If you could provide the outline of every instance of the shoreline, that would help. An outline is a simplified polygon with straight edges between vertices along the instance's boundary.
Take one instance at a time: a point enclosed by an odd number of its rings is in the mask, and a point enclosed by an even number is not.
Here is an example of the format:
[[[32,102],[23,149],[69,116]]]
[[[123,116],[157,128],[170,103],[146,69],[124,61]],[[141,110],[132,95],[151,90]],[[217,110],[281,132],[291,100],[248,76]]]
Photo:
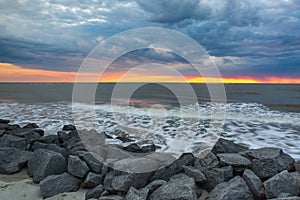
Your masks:
[[[159,161],[150,156],[155,152],[156,146],[141,147],[136,144],[131,144],[122,148],[129,153],[120,154],[104,144],[99,144],[102,148],[101,153],[106,156],[113,153],[119,156],[117,160],[106,159],[102,156],[103,160],[97,160],[84,146],[79,137],[82,132],[72,125],[66,125],[55,135],[44,136],[44,132],[35,123],[30,123],[23,127],[16,125],[9,124],[9,120],[0,120],[0,199],[41,199],[46,198],[51,200],[66,199],[125,199],[130,200],[140,199],[144,200],[173,199],[195,200],[200,199],[219,200],[228,199],[233,200],[246,199],[271,199],[283,197],[294,197],[300,195],[300,163],[280,149],[268,147],[252,149],[232,141],[220,138],[211,150],[197,156],[190,153],[184,153],[179,158],[172,160],[169,165],[159,167],[154,171],[147,171],[139,173],[134,173],[131,168],[126,172],[107,166],[103,163],[113,163],[116,168],[127,170],[133,163],[143,169],[150,163],[165,164],[166,157],[160,157],[163,161]],[[98,133],[86,131],[85,136],[93,142],[95,134],[104,140],[110,137],[108,133]],[[133,159],[130,153],[147,153],[140,158]],[[129,139],[124,137],[119,139],[126,143]]]

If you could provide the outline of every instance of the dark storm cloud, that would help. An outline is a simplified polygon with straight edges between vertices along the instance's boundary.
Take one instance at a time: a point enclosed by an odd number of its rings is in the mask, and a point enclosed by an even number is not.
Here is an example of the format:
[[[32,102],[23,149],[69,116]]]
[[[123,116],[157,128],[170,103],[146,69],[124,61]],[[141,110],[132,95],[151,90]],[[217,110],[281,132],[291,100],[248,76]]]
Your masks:
[[[278,75],[293,76],[300,73],[300,62],[299,58],[300,42],[300,4],[298,0],[187,0],[133,0],[119,1],[115,0],[105,1],[95,0],[83,1],[71,0],[67,2],[42,0],[38,1],[21,0],[17,1],[10,1],[0,0],[0,38],[1,62],[7,62],[21,65],[26,67],[64,71],[76,71],[84,57],[102,40],[112,35],[132,28],[150,26],[156,26],[174,29],[186,34],[201,44],[210,54],[225,76],[236,75],[248,75],[255,76]],[[125,56],[116,62],[113,70],[117,70],[117,65],[126,67],[132,64],[140,64],[144,62],[178,63],[183,62],[182,58],[166,52],[155,52],[155,50],[143,50]]]

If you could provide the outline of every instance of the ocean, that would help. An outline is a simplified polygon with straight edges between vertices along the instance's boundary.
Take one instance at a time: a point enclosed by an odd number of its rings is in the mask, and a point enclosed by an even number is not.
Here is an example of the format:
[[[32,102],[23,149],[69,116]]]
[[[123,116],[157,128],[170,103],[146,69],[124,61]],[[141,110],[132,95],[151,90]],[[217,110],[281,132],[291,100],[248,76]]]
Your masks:
[[[97,87],[94,104],[83,104],[75,101],[73,105],[81,112],[77,120],[81,122],[82,128],[92,129],[109,132],[115,136],[121,134],[131,138],[141,144],[153,143],[164,149],[171,145],[174,138],[184,141],[193,140],[188,150],[196,152],[201,145],[212,146],[216,139],[208,135],[212,132],[221,137],[228,138],[245,144],[252,148],[267,147],[279,147],[297,159],[300,159],[300,85],[280,84],[225,84],[226,94],[226,99],[218,99],[212,104],[208,90],[205,84],[191,84],[197,99],[196,103],[185,91],[185,84],[169,83],[164,85],[149,83],[137,89],[129,99],[129,106],[125,106],[128,100],[116,95],[112,106],[111,101],[112,92],[115,87],[114,83],[102,83]],[[0,83],[0,118],[10,119],[12,123],[24,125],[30,122],[35,122],[48,134],[55,134],[66,124],[74,124],[72,104],[73,83]],[[226,110],[226,115],[224,119],[218,115],[215,120],[211,120],[212,109],[215,105]],[[85,110],[95,109],[98,124],[92,124],[90,113]],[[122,83],[125,88],[136,87],[136,83]],[[176,87],[179,93],[175,95],[168,87]],[[186,99],[184,104],[179,103],[178,97]],[[118,140],[110,139],[109,143],[118,143]],[[222,125],[222,130],[214,128]]]

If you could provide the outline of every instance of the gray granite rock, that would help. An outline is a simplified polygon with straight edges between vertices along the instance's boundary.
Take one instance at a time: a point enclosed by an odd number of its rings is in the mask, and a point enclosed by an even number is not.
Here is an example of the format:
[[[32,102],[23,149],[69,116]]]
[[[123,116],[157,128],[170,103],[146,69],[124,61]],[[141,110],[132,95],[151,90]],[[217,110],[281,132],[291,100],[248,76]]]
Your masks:
[[[172,177],[171,177],[169,181],[157,189],[149,196],[149,200],[172,200],[176,199],[185,200],[197,200],[197,198],[196,185],[194,180],[188,176],[184,174],[178,174]]]
[[[198,169],[192,166],[183,166],[185,174],[194,179],[195,181],[195,182],[199,183],[203,183],[203,182],[207,181],[207,180],[204,174]]]
[[[151,173],[125,173],[127,174],[117,175],[119,176],[114,176],[111,183],[112,189],[116,191],[120,191],[127,192],[128,191],[130,187],[134,187],[138,189],[143,187],[147,184],[148,180],[151,175]]]
[[[234,143],[234,141],[228,140],[221,138],[216,142],[216,143],[213,148],[212,151],[215,155],[222,153],[237,153],[248,150],[248,147],[247,147],[243,145]]]
[[[34,151],[38,149],[44,149],[52,151],[59,153],[65,157],[67,156],[67,151],[66,149],[59,146],[55,144],[47,144],[39,142],[35,142],[32,146],[30,150],[33,151]]]
[[[0,138],[0,147],[8,147],[17,148],[22,150],[26,150],[26,140],[23,138],[7,134],[3,134],[5,135]]]
[[[64,174],[55,175],[51,175],[46,178],[39,183],[41,193],[44,198],[52,197],[53,196],[61,193],[68,192],[72,192],[77,191],[80,185],[80,179],[76,178],[71,175],[67,173],[62,173]]]
[[[96,199],[100,197],[104,190],[103,185],[98,185],[96,186],[91,189],[90,189],[86,192],[85,197],[86,199],[90,199],[94,198]]]
[[[28,169],[27,173],[28,175],[33,177],[33,181],[35,182],[39,182],[46,177],[50,175],[60,174],[66,171],[67,165],[65,159],[61,154],[51,151],[43,149],[36,149],[28,163]]]
[[[300,173],[300,160],[297,160],[294,165],[296,171]]]
[[[232,177],[233,179],[233,168],[230,166],[225,166],[227,167],[208,169],[204,170],[203,173],[204,173],[207,180],[202,186],[203,188],[210,192],[212,190],[220,183],[227,181],[229,181]]]
[[[262,179],[266,179],[271,177],[284,170],[290,170],[294,168],[294,160],[292,157],[285,153],[280,149],[278,148],[266,147],[264,148],[256,149],[243,152],[240,154],[248,158],[251,162],[249,169],[255,173],[258,177]]]
[[[289,173],[285,170],[280,173],[274,176],[263,183],[266,192],[266,196],[267,198],[271,198],[286,197],[295,196],[299,195],[299,189],[300,189],[297,184],[297,180]]]
[[[156,171],[152,177],[151,176],[151,181],[159,179],[165,180],[169,180],[170,177],[182,171],[183,171],[183,166],[185,166],[190,165],[194,163],[194,158],[193,154],[189,153],[184,153],[186,154],[182,154],[182,156],[173,162],[173,163],[166,167],[160,169]]]
[[[84,188],[92,188],[102,183],[103,181],[103,177],[101,175],[93,173],[94,172],[89,172],[85,178],[83,183],[82,186]]]
[[[157,188],[166,183],[166,181],[164,180],[155,180],[153,181],[146,186],[146,187],[144,188],[149,189],[149,193],[151,193],[157,189]]]
[[[98,199],[100,200],[125,200],[125,198],[121,196],[117,195],[110,195],[106,196],[103,196]]]
[[[237,176],[227,182],[221,183],[214,188],[211,192],[208,197],[208,200],[254,200],[254,199],[247,185],[243,179],[241,177]]]
[[[147,195],[148,197],[149,190],[145,188],[142,188],[138,190],[133,187],[131,187],[127,193],[125,199],[128,200],[147,200]]]
[[[74,176],[79,178],[83,178],[87,173],[90,170],[86,163],[79,158],[80,157],[69,155],[68,160],[68,173],[69,173]]]
[[[0,173],[3,174],[11,174],[19,171],[24,167],[25,167],[29,159],[30,160],[31,158],[33,153],[28,151],[22,150],[16,148],[6,147],[1,147],[0,150]]]
[[[92,171],[96,173],[101,173],[102,168],[103,164],[97,159],[89,152],[86,152],[82,151],[77,154],[81,159],[85,161],[88,166],[91,170]]]
[[[243,179],[246,183],[247,184],[249,189],[252,193],[255,199],[264,199],[265,197],[265,193],[264,188],[262,182],[256,174],[250,170],[246,169],[243,174]]]
[[[221,154],[217,154],[217,158],[218,157],[220,161],[220,165],[223,166],[243,167],[246,167],[250,165],[252,163],[248,159],[238,154],[232,153],[225,153]]]
[[[202,170],[209,168],[217,168],[219,165],[219,161],[215,154],[210,151],[208,152],[203,152],[202,154],[195,158],[194,166],[199,169]]]

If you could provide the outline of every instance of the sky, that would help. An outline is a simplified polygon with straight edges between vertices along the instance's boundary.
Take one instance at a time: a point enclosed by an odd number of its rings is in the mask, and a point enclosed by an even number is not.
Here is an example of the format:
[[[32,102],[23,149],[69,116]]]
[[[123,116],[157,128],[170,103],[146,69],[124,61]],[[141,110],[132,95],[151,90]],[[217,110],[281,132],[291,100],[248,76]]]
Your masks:
[[[103,1],[93,0],[71,0],[65,1],[51,0],[0,0],[0,82],[74,82],[79,67],[90,51],[103,41],[113,35],[133,28],[150,27],[158,27],[172,29],[187,35],[202,45],[217,66],[222,76],[222,80],[227,83],[300,83],[300,0],[124,0],[120,1],[112,0]],[[204,82],[204,79],[189,66],[186,60],[171,52],[161,52],[151,49],[144,49],[127,54],[116,60],[101,81],[116,82],[123,73],[136,65],[153,62],[168,65],[182,72],[189,82]],[[139,82],[143,81],[176,82],[181,80],[170,74],[160,74],[159,70],[150,73],[151,69],[146,73],[145,71],[133,74],[123,81]],[[83,75],[85,81],[90,81],[91,74],[87,73]],[[215,77],[206,77],[213,81]]]

